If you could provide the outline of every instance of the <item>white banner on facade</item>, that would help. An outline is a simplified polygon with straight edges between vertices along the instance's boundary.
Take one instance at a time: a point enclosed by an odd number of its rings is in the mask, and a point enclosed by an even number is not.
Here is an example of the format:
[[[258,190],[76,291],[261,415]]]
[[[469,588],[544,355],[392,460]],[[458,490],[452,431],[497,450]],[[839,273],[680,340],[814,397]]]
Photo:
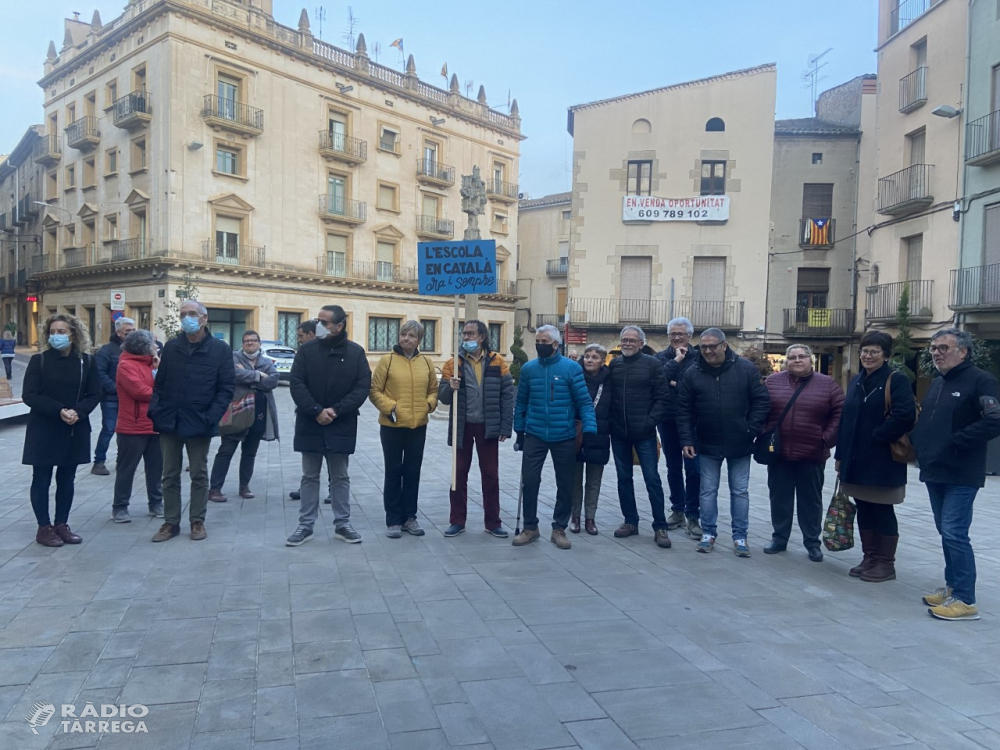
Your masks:
[[[685,198],[663,198],[652,196],[626,195],[623,199],[622,221],[724,221],[729,219],[729,196],[720,195]]]

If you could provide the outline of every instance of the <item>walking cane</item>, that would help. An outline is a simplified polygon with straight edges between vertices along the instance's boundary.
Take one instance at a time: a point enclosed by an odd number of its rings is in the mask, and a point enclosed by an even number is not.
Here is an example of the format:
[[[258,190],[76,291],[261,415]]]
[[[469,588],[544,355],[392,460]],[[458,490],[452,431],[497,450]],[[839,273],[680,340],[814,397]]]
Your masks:
[[[515,532],[515,536],[520,535],[521,531],[520,524],[523,493],[523,476],[519,480],[519,489],[517,510]]]

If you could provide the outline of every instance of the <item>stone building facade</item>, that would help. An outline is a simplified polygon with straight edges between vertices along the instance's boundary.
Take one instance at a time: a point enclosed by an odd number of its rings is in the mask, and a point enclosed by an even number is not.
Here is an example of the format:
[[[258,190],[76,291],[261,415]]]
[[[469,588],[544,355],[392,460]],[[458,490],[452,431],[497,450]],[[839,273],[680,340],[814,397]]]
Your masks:
[[[517,279],[519,299],[517,303],[516,322],[524,327],[535,328],[544,323],[564,327],[567,300],[568,267],[572,205],[572,192],[565,192],[520,201],[518,215],[518,237],[519,243]]]

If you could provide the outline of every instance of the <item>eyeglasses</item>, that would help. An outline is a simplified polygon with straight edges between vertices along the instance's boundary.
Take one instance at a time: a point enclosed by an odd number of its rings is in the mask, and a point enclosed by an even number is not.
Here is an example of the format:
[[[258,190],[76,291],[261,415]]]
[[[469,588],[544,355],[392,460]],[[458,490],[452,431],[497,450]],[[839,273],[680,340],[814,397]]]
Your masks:
[[[785,357],[787,361],[791,361],[806,360],[810,359],[810,355],[796,355],[792,356]]]
[[[480,335],[478,331],[462,331],[462,339],[477,339]]]
[[[641,342],[637,339],[631,338],[624,338],[619,341],[623,345],[637,345]]]
[[[686,338],[691,335],[686,332],[672,332],[668,334],[671,339],[678,338]]]
[[[859,354],[863,357],[868,357],[872,358],[877,357],[883,354],[883,349],[862,349]]]
[[[699,348],[703,351],[713,352],[723,345],[723,342],[719,342],[715,344],[710,344],[702,343]]]
[[[929,348],[932,353],[941,352],[939,353],[945,354],[953,348],[950,345],[944,344],[937,345],[931,344]]]
[[[197,319],[202,315],[198,311],[189,311],[185,313],[182,313],[180,317],[194,318]]]

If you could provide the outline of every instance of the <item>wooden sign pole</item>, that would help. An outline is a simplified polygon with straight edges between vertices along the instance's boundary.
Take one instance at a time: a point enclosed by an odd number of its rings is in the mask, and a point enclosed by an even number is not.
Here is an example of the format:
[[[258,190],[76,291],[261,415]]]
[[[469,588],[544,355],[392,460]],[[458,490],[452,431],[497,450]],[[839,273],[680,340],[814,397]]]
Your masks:
[[[459,405],[459,394],[456,390],[453,394],[451,409],[452,451],[451,491],[457,491],[457,468]],[[453,377],[461,377],[461,363],[458,357],[460,345],[461,331],[459,327],[460,320],[459,297],[456,293],[455,298],[454,323],[455,335],[453,343]]]

